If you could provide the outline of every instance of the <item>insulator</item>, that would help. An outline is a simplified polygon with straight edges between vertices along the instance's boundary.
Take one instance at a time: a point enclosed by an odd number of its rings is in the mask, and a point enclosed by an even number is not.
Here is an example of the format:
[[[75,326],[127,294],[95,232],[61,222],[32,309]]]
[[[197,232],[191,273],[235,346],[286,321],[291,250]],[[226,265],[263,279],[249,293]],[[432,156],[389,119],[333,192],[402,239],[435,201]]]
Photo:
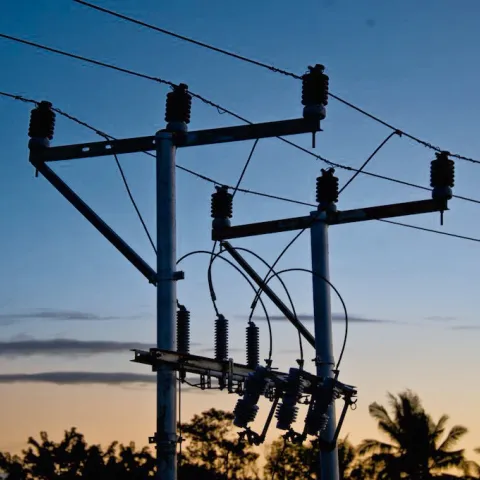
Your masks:
[[[228,359],[228,320],[222,315],[220,313],[215,321],[215,359],[219,361],[223,361]]]
[[[247,367],[254,369],[258,366],[260,362],[259,337],[259,329],[254,322],[249,322],[249,323],[246,329],[246,347]]]
[[[233,195],[228,192],[228,186],[216,186],[216,192],[212,194],[211,201],[211,217],[215,219],[227,219],[232,217],[233,213]]]
[[[190,351],[190,313],[184,305],[179,305],[177,312],[177,352],[182,353],[188,354]]]
[[[309,66],[308,69],[310,71],[302,76],[302,103],[304,107],[303,113],[304,117],[314,117],[322,119],[326,117],[325,108],[328,102],[329,77],[324,72],[325,66],[318,64],[313,67]]]
[[[167,123],[176,122],[182,122],[186,124],[190,123],[191,111],[192,98],[188,91],[188,86],[182,83],[174,87],[174,90],[167,94],[165,120]]]
[[[321,205],[327,205],[338,202],[339,190],[339,181],[337,177],[333,175],[335,170],[332,168],[325,170],[326,169],[321,169],[322,175],[316,178],[316,198],[317,202]]]
[[[257,403],[265,390],[268,370],[264,367],[258,366],[255,371],[249,374],[246,380],[244,394],[243,398],[239,399],[234,410],[234,425],[241,428],[246,428],[247,424],[255,419],[258,409]]]
[[[277,408],[276,414],[277,422],[277,428],[281,430],[288,430],[295,421],[297,417],[298,411],[297,403],[299,398],[303,391],[303,382],[300,369],[290,368],[287,380],[287,384],[281,404]]]
[[[323,384],[317,388],[315,392],[312,396],[311,402],[312,402],[306,417],[305,420],[307,434],[312,435],[317,435],[323,431],[326,427],[329,419],[328,410],[334,399],[334,380],[331,378],[326,378]]]
[[[52,104],[47,101],[41,101],[31,112],[29,128],[28,134],[30,138],[45,138],[51,140],[53,139],[55,124],[55,113],[52,109]]]
[[[449,158],[449,152],[443,151],[436,154],[436,159],[431,162],[431,179],[430,184],[433,189],[432,196],[435,198],[441,197],[452,198],[452,189],[454,185],[454,161]]]

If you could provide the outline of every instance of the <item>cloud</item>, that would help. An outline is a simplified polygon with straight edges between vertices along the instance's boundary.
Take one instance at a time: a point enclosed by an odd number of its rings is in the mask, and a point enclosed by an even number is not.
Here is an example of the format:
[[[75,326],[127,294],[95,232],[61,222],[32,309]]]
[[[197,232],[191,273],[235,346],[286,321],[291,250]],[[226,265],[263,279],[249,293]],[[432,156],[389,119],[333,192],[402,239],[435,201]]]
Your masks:
[[[0,374],[0,383],[53,383],[59,385],[94,384],[103,384],[116,385],[138,383],[148,384],[156,382],[156,376],[153,374],[141,374],[125,372],[97,372],[75,371],[66,371],[64,372],[46,372],[30,374]]]
[[[0,341],[0,357],[12,357],[40,355],[47,356],[58,356],[81,355],[88,356],[100,354],[127,352],[133,349],[147,350],[155,346],[154,345],[138,342],[101,341],[97,340],[53,339],[42,340],[28,339],[24,340]],[[198,345],[196,342],[190,345]]]
[[[126,352],[132,349],[142,349],[147,350],[154,345],[138,342],[99,341],[91,340],[86,341],[71,339],[53,339],[41,340],[27,339],[24,340],[0,341],[0,356],[8,356],[12,357],[40,355],[53,356],[82,355],[92,355],[109,353]]]
[[[60,320],[65,321],[102,321],[138,319],[141,315],[123,316],[119,315],[113,316],[100,315],[88,312],[73,310],[49,309],[37,309],[27,312],[5,313],[0,314],[0,325],[6,326],[17,322],[18,321],[39,320],[56,321]]]
[[[450,329],[455,330],[480,330],[480,325],[458,325],[450,327]]]
[[[387,320],[367,318],[355,315],[349,315],[349,323],[399,323],[393,321]],[[338,313],[332,313],[332,322],[345,322],[345,315]],[[301,321],[313,321],[313,314],[300,314],[296,317]],[[286,317],[282,315],[270,315],[270,321],[287,321]],[[265,321],[267,317],[263,316],[254,316],[253,319],[260,321]]]
[[[152,373],[148,374],[141,374],[126,372],[99,372],[77,371],[60,371],[55,372],[45,372],[30,374],[17,373],[15,374],[0,374],[0,384],[25,383],[48,383],[58,385],[90,385],[95,384],[99,385],[118,386],[130,389],[137,389],[142,386],[153,385],[156,381],[156,375]],[[183,383],[182,388],[182,392],[195,392],[200,389]],[[190,383],[194,385],[199,382],[199,377],[192,378],[188,377],[185,379]],[[211,390],[205,390],[202,392],[214,393],[218,390],[213,389]]]
[[[457,318],[453,316],[447,316],[437,315],[433,315],[435,316],[431,316],[425,317],[425,320],[434,321],[441,321],[439,322],[452,321],[457,319]]]

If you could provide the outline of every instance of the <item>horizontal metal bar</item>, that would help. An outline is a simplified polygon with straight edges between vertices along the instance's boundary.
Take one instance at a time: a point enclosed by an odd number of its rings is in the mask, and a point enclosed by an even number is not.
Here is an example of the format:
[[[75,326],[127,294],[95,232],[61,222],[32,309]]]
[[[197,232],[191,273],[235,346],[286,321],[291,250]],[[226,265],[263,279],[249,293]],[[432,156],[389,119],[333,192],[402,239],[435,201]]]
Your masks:
[[[262,290],[268,297],[303,336],[314,348],[315,346],[315,341],[314,337],[310,332],[287,307],[284,303],[263,280],[240,254],[237,250],[236,250],[227,242],[222,242],[222,246],[236,261]]]
[[[212,240],[219,241],[230,239],[276,233],[302,229],[311,225],[314,220],[309,216],[305,216],[303,217],[296,217],[284,219],[233,226],[212,230]]]
[[[448,203],[446,199],[428,199],[424,200],[355,209],[335,212],[329,212],[326,220],[329,225],[333,225],[380,219],[419,214],[429,213],[448,210]],[[312,216],[305,216],[303,217],[297,217],[226,227],[212,230],[212,240],[217,241],[268,234],[304,229],[309,227],[317,220]]]
[[[94,212],[51,168],[48,167],[44,162],[31,161],[33,165],[57,190],[61,194],[121,253],[148,279],[150,283],[156,285],[157,281],[157,274],[145,261]]]
[[[300,118],[296,119],[279,121],[203,130],[189,132],[185,135],[180,136],[176,147],[189,147],[249,140],[256,139],[299,134],[320,131],[320,121]],[[139,152],[147,152],[155,149],[155,136],[140,137],[102,141],[54,147],[50,147],[34,152],[35,160],[46,162],[105,156],[115,154],[125,154]]]
[[[301,118],[294,119],[237,126],[189,132],[185,143],[180,145],[184,147],[206,145],[241,141],[292,135],[315,132],[320,131],[320,122],[317,120],[312,120]]]
[[[331,225],[342,224],[363,221],[374,220],[419,214],[430,213],[443,210],[448,210],[447,199],[429,199],[425,200],[401,203],[356,209],[336,212],[329,215],[328,222]]]

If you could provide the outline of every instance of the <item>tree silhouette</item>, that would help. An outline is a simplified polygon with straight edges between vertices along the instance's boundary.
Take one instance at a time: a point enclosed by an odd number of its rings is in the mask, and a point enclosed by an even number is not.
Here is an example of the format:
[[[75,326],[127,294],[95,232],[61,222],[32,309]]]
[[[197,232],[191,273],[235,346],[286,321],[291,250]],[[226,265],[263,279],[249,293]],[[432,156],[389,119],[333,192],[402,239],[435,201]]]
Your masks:
[[[437,423],[425,412],[417,395],[407,389],[396,397],[388,392],[388,399],[392,414],[388,413],[386,408],[378,403],[374,403],[369,406],[369,413],[377,421],[379,430],[389,438],[391,443],[370,439],[364,440],[359,447],[359,453],[364,456],[368,456],[381,469],[377,478],[395,480],[405,478],[416,480],[430,479],[452,468],[468,468],[463,449],[453,450],[454,445],[468,432],[465,427],[457,425],[452,427],[444,436],[449,417],[443,414]]]
[[[272,443],[266,457],[266,464],[264,468],[264,478],[270,478],[275,474],[277,479],[286,480],[298,480],[302,479],[313,480],[317,479],[318,458],[320,454],[318,442],[314,441],[304,444],[285,443],[283,439],[279,438]],[[359,464],[355,448],[349,440],[346,438],[338,441],[338,445],[339,471],[341,480],[351,480],[364,479],[367,474],[367,470],[364,466]]]
[[[259,478],[256,469],[256,462],[259,455],[253,451],[251,447],[241,442],[234,430],[233,422],[234,414],[213,408],[199,415],[195,415],[190,422],[181,425],[182,436],[186,441],[186,451],[181,464],[185,461],[189,464],[205,468],[210,471],[222,475],[227,479],[246,480]]]

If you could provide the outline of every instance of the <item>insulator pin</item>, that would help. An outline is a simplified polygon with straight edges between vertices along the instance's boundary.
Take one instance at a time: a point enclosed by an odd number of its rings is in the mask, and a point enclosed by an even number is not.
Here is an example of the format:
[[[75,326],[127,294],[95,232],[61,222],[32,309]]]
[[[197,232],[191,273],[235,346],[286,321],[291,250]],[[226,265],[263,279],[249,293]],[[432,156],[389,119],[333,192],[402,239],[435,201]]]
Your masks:
[[[218,361],[223,361],[228,360],[228,320],[220,313],[215,321],[215,359]]]
[[[436,154],[436,159],[431,162],[431,173],[430,184],[433,189],[432,193],[432,197],[435,198],[443,197],[448,199],[452,198],[452,189],[454,185],[454,178],[455,170],[454,161],[449,158],[449,152],[443,151]]]
[[[184,305],[179,305],[177,312],[177,352],[187,354],[189,354],[190,350],[190,313]]]
[[[303,381],[300,370],[295,368],[290,368],[287,380],[287,384],[281,404],[277,408],[276,414],[277,422],[277,428],[281,430],[289,430],[291,426],[295,421],[297,417],[298,411],[297,403],[299,398],[303,391]]]
[[[182,83],[174,87],[174,90],[168,93],[166,103],[165,121],[170,124],[186,124],[190,123],[191,111],[192,98],[188,91],[188,86]]]
[[[302,104],[304,105],[303,114],[304,118],[316,118],[322,120],[326,117],[326,112],[325,107],[328,103],[328,98],[329,78],[324,72],[325,66],[318,64],[313,67],[309,66],[308,69],[310,71],[302,76]]]
[[[216,186],[216,192],[211,195],[211,216],[213,219],[213,228],[220,228],[230,226],[230,219],[233,214],[233,195],[228,192],[228,186]]]
[[[258,367],[260,362],[259,329],[254,322],[249,322],[249,323],[246,329],[246,351],[247,367],[254,369]]]
[[[30,138],[45,139],[52,140],[54,135],[55,121],[56,116],[54,111],[52,109],[52,104],[47,101],[42,101],[31,111],[29,129],[28,134]]]
[[[321,169],[322,175],[316,178],[316,199],[320,207],[325,207],[337,202],[338,202],[339,190],[339,181],[337,177],[333,175],[335,170],[332,168],[326,169]]]

